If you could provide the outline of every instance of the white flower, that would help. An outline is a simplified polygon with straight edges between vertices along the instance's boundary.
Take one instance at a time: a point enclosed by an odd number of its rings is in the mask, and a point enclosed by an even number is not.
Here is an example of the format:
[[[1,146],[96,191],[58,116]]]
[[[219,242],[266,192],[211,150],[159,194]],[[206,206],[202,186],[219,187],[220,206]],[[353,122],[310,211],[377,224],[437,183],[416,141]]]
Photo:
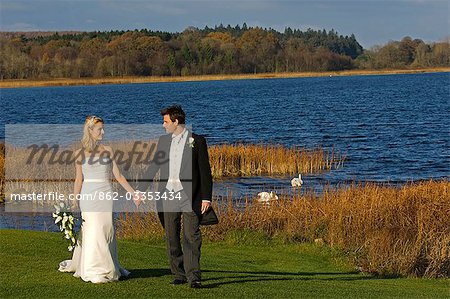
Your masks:
[[[72,252],[75,247],[77,242],[77,234],[74,229],[75,223],[78,219],[67,209],[63,202],[58,205],[55,205],[55,209],[60,211],[51,215],[55,218],[55,224],[57,224],[65,239],[67,239],[69,243],[68,250]]]
[[[60,213],[60,206],[58,205],[54,205],[56,213]]]
[[[188,141],[189,146],[192,148],[194,147],[194,143],[195,141],[193,137],[190,137]]]

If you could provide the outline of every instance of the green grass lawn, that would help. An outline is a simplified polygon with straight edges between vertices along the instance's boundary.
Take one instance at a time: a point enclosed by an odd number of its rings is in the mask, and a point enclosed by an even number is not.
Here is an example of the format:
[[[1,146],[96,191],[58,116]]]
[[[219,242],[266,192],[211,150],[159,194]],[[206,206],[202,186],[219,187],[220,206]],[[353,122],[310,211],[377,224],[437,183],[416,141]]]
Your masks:
[[[310,297],[325,298],[450,298],[450,279],[377,278],[373,276],[357,273],[348,261],[337,252],[325,247],[307,244],[297,244],[285,245],[274,243],[255,245],[233,245],[229,243],[203,243],[202,250],[203,289],[190,289],[187,285],[175,286],[170,285],[172,278],[169,272],[164,243],[160,242],[149,244],[119,240],[119,256],[122,265],[133,273],[129,279],[118,282],[105,284],[84,283],[81,279],[73,277],[71,273],[61,273],[57,271],[59,261],[70,258],[70,253],[65,250],[65,244],[59,233],[53,233],[17,230],[0,230],[0,297],[38,297],[95,298],[188,297],[210,298],[281,297],[306,298]]]

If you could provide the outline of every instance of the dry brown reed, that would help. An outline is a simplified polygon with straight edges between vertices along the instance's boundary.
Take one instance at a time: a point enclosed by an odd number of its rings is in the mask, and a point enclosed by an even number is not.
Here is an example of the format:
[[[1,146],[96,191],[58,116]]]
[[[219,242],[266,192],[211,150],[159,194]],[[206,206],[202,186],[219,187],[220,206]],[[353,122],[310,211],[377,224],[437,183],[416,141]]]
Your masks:
[[[329,153],[320,148],[311,150],[299,148],[289,148],[279,145],[255,145],[251,144],[245,145],[240,144],[236,145],[224,144],[222,145],[214,145],[209,148],[209,153],[212,171],[215,179],[231,176],[247,176],[310,173],[314,173],[339,167],[344,162],[344,158],[333,153]],[[74,163],[66,163],[64,159],[57,163],[50,163],[52,156],[50,151],[44,158],[42,163],[37,163],[40,154],[36,155],[32,163],[27,163],[30,153],[29,149],[13,147],[8,145],[7,151],[8,155],[8,166],[7,173],[9,178],[26,178],[19,181],[7,181],[7,192],[18,191],[33,191],[37,193],[57,192],[61,194],[69,194],[73,190]],[[131,181],[142,178],[145,169],[148,165],[136,162],[137,155],[133,155],[129,164],[129,169],[124,170],[125,163],[119,166],[125,176]],[[120,150],[124,155],[122,161],[127,161],[134,144],[130,141],[109,143],[117,154]],[[145,149],[141,143],[136,149],[144,152],[143,157],[156,141],[150,141]],[[0,165],[3,170],[4,153],[0,157]],[[77,150],[77,145],[73,145],[66,148],[73,151]],[[64,149],[61,148],[53,161],[57,160]],[[113,187],[119,189],[118,184],[114,182]],[[4,183],[4,176],[0,182]]]
[[[18,147],[14,147],[7,144],[5,148],[7,156],[6,163],[7,170],[2,162],[5,161],[5,151],[0,157],[0,165],[2,168],[2,173],[7,176],[4,180],[4,193],[2,190],[2,198],[9,197],[9,193],[41,193],[56,192],[67,195],[73,192],[73,188],[75,172],[75,151],[81,147],[77,144],[73,144],[68,146],[62,147],[56,151],[57,155],[53,156],[51,151],[44,155],[42,161],[38,161],[41,156],[41,152],[34,156],[31,163],[27,162],[30,157],[31,150],[26,148]],[[128,178],[130,182],[138,178],[143,171],[143,165],[136,162],[137,157],[133,157],[128,169],[124,171],[125,164],[119,166],[122,170],[122,174]],[[133,147],[133,142],[123,141],[124,142],[107,143],[116,150],[125,153],[122,161],[128,159],[127,155]],[[119,189],[118,183],[113,180],[113,187],[115,190]],[[72,155],[60,155],[66,150],[71,151]],[[43,206],[43,201],[36,201]],[[53,205],[53,202],[48,201],[47,203]],[[138,151],[141,148],[137,147]]]
[[[210,160],[212,173],[214,178],[237,176],[241,177],[246,176],[274,175],[308,173],[315,173],[329,170],[340,167],[344,163],[345,157],[335,154],[334,151],[330,153],[321,148],[309,150],[298,147],[288,148],[281,145],[249,144],[223,144],[221,145],[214,145],[209,148]]]
[[[198,81],[223,80],[257,79],[276,78],[289,78],[335,76],[368,75],[393,74],[425,73],[428,72],[448,72],[450,69],[447,67],[435,67],[433,68],[414,69],[380,70],[351,70],[337,71],[315,72],[297,72],[287,73],[283,72],[275,73],[243,74],[200,75],[196,76],[164,76],[160,77],[156,76],[137,77],[135,76],[113,77],[91,78],[58,78],[41,80],[23,79],[0,80],[0,88],[12,88],[48,86],[61,86],[84,85],[88,85],[142,83],[173,82]]]
[[[363,270],[371,273],[426,277],[450,277],[450,195],[450,183],[446,181],[429,181],[408,184],[400,188],[372,184],[354,185],[337,190],[327,190],[319,196],[314,194],[300,195],[289,198],[280,196],[280,200],[271,202],[270,206],[259,204],[249,199],[239,208],[231,200],[213,203],[221,219],[218,225],[202,228],[205,239],[212,241],[225,240],[233,231],[251,231],[264,234],[269,238],[281,239],[288,242],[312,242],[316,239],[322,239],[326,244],[340,248],[348,252],[355,260],[355,264]],[[150,213],[129,215],[119,220],[119,235],[123,238],[139,239],[162,238],[163,233],[155,215]]]

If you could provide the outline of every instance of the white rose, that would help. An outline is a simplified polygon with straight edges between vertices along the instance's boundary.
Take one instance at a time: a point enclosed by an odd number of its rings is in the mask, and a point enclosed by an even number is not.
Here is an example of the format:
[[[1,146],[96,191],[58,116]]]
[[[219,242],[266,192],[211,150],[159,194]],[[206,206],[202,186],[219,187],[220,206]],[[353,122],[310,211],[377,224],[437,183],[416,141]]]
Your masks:
[[[188,141],[190,147],[194,147],[194,138],[192,137],[190,137]]]

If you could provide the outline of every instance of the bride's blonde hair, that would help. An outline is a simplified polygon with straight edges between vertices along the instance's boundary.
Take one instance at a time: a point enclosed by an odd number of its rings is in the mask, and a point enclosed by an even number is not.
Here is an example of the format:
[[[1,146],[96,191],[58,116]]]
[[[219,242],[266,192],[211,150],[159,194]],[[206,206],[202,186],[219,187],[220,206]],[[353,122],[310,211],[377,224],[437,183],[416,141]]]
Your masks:
[[[81,140],[82,145],[83,149],[87,151],[88,152],[92,152],[95,148],[97,145],[97,140],[96,140],[91,136],[90,129],[94,129],[92,128],[98,123],[104,123],[103,119],[94,115],[91,115],[86,118],[84,125],[83,132],[83,136]]]

